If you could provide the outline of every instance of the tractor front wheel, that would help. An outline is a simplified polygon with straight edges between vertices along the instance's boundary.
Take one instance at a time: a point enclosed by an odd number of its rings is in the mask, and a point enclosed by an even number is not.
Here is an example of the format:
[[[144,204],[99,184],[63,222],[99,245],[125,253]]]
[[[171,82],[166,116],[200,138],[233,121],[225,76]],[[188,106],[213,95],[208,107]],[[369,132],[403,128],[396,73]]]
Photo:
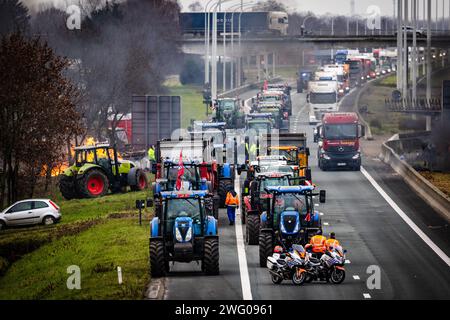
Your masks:
[[[79,181],[79,189],[83,197],[88,198],[93,198],[103,196],[108,192],[109,186],[109,182],[107,176],[100,170],[96,169],[92,169],[85,173],[84,175]]]
[[[219,242],[217,238],[207,238],[204,242],[204,254],[202,262],[202,268],[207,275],[219,275]]]
[[[130,187],[132,191],[141,191],[147,188],[148,184],[147,178],[145,174],[142,170],[137,170],[136,173],[136,185],[131,185]]]
[[[273,252],[273,238],[271,233],[269,232],[260,232],[259,237],[259,253],[260,267],[266,267],[267,263],[267,259]]]
[[[69,176],[65,175],[61,175],[59,181],[59,188],[62,195],[66,200],[70,200],[74,199],[78,197],[78,195],[74,181],[74,177]]]
[[[150,269],[150,273],[152,277],[160,277],[165,276],[169,269],[169,264],[165,260],[164,250],[164,246],[163,241],[159,240],[150,240],[149,249]]]

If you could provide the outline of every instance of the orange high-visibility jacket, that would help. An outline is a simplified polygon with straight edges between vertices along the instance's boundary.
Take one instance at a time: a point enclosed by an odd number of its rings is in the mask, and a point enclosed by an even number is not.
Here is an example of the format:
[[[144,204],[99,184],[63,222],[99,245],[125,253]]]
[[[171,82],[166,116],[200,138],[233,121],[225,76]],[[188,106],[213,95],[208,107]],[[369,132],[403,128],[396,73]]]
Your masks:
[[[340,244],[338,240],[334,239],[328,239],[326,242],[326,246],[327,250],[331,250],[330,249],[332,246],[333,248],[337,246],[340,246]]]
[[[312,251],[315,252],[325,252],[326,248],[326,242],[327,240],[325,236],[321,235],[316,235],[311,238],[310,243],[312,246]]]
[[[238,206],[239,204],[239,198],[237,194],[236,195],[234,198],[230,191],[229,193],[228,191],[225,203],[227,206],[230,205],[234,205]]]

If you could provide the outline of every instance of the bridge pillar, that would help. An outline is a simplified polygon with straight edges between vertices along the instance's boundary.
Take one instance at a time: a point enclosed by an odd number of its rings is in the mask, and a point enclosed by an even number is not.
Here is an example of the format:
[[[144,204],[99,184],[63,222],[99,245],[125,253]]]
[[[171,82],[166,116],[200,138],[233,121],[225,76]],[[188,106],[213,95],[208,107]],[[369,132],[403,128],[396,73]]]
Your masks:
[[[272,77],[275,77],[276,75],[276,54],[274,51],[272,54]]]
[[[257,73],[257,82],[261,81],[261,56],[262,55],[258,54],[256,56]]]

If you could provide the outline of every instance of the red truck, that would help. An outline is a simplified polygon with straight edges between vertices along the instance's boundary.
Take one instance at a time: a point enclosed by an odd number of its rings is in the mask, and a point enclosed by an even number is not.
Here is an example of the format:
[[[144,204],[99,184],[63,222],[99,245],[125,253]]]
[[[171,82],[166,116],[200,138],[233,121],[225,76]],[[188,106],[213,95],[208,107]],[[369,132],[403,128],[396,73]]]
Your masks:
[[[340,112],[334,113],[326,113],[323,115],[322,122],[315,131],[314,141],[319,143],[318,154],[318,165],[321,170],[325,171],[334,168],[349,168],[356,171],[360,171],[361,161],[360,143],[359,139],[365,135],[365,127],[359,123],[359,119],[357,114],[353,112],[344,113]]]

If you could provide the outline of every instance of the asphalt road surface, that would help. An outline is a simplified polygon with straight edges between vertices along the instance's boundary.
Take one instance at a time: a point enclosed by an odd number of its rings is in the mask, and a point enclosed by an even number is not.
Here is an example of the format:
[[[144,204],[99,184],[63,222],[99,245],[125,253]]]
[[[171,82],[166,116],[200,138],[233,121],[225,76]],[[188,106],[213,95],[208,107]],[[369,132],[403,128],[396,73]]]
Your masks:
[[[307,114],[305,108],[305,94],[298,94],[292,90],[293,114],[291,121],[291,132],[306,132],[311,153],[310,160],[314,184],[327,191],[327,202],[316,207],[322,215],[324,234],[334,231],[343,246],[347,250],[346,279],[341,285],[319,282],[297,286],[286,280],[280,285],[273,285],[267,270],[259,267],[258,246],[244,246],[245,225],[241,227],[238,216],[236,226],[229,226],[225,210],[221,210],[219,222],[220,246],[220,276],[204,276],[200,270],[200,265],[193,263],[188,264],[176,263],[171,267],[171,272],[164,280],[164,299],[279,299],[283,300],[326,299],[450,299],[450,234],[448,223],[411,190],[391,168],[377,159],[363,157],[363,168],[361,172],[349,171],[332,171],[322,172],[317,166],[317,146],[312,140],[313,127],[307,124]],[[351,110],[354,92],[341,102],[341,110]],[[371,277],[375,270],[380,270],[379,288],[368,287],[367,282],[375,284]],[[254,91],[241,96],[246,99],[254,95]]]

